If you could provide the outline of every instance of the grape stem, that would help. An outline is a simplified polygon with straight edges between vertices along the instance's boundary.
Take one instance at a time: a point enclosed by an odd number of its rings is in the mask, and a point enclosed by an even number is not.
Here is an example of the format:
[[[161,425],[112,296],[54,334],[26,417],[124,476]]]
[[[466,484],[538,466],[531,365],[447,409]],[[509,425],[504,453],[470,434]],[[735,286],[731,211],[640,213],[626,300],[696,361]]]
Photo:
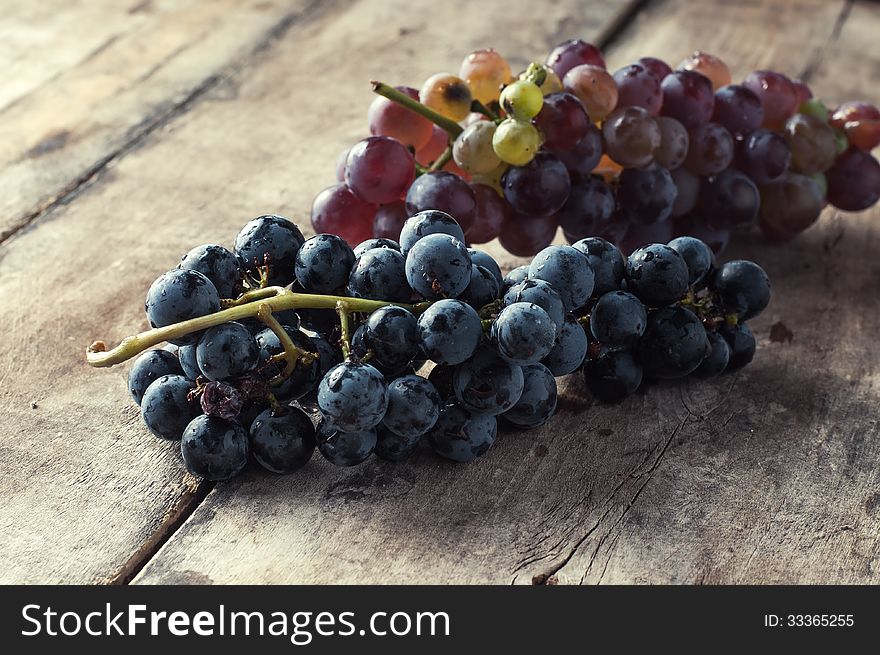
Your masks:
[[[443,152],[431,165],[427,170],[427,172],[433,172],[441,170],[452,158],[453,150],[450,144]]]
[[[341,330],[340,345],[344,359],[348,360],[351,349],[350,343],[351,337],[350,333],[349,306],[346,301],[340,300],[336,304],[336,310],[339,317]]]
[[[414,305],[367,299],[325,295],[296,293],[282,287],[274,286],[247,292],[237,299],[222,302],[220,311],[159,328],[155,328],[123,339],[117,346],[109,350],[104,341],[95,341],[86,350],[87,363],[94,367],[109,367],[123,362],[161,343],[182,338],[190,334],[225,323],[258,316],[262,306],[266,306],[269,312],[300,309],[324,309],[335,310],[340,301],[347,305],[348,311],[370,313],[384,306],[393,305],[399,306],[417,315],[429,307],[431,303],[425,302]]]
[[[371,82],[373,92],[401,105],[426,118],[449,134],[450,139],[454,139],[464,130],[459,124],[437,112],[393,87],[381,82],[375,80]]]
[[[269,306],[261,302],[257,312],[257,318],[267,326],[275,334],[283,348],[283,352],[272,356],[269,360],[273,363],[285,362],[284,370],[268,382],[273,386],[280,384],[292,374],[298,361],[302,361],[307,366],[319,356],[315,353],[311,353],[300,348],[295,345],[287,332],[274,316]]]

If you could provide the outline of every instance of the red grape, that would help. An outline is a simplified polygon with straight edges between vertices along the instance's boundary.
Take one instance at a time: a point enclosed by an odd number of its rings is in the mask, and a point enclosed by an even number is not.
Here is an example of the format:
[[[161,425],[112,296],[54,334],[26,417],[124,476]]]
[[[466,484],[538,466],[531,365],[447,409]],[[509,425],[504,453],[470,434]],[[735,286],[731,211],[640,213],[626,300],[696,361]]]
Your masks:
[[[798,96],[798,90],[789,78],[781,73],[763,70],[750,73],[745,79],[743,84],[757,95],[761,102],[764,114],[762,126],[772,129],[779,129],[784,123],[796,110],[799,105]]]
[[[747,136],[740,144],[738,155],[738,166],[758,185],[768,184],[781,179],[787,171],[791,160],[791,151],[789,145],[782,136],[765,129],[758,129]]]
[[[443,211],[452,216],[465,232],[471,227],[475,219],[475,200],[474,193],[469,184],[455,174],[445,171],[437,171],[420,175],[412,184],[406,196],[406,208],[410,216],[424,210],[433,209]]]
[[[588,64],[600,67],[604,69],[606,65],[599,49],[593,45],[579,39],[574,39],[565,42],[554,48],[548,56],[546,63],[556,74],[560,79],[564,78],[565,74],[574,67],[579,65]]]
[[[628,222],[646,225],[666,220],[670,216],[677,192],[677,188],[669,171],[655,164],[645,168],[637,168],[626,169],[619,175],[618,201],[622,214]]]
[[[618,96],[617,87],[612,76],[603,67],[585,64],[571,69],[563,79],[563,84],[566,91],[575,95],[583,104],[591,120],[596,121],[602,121],[617,105]]]
[[[687,156],[689,145],[689,134],[682,124],[672,117],[660,116],[655,119],[660,131],[660,143],[653,153],[655,162],[666,168],[673,170],[679,168]]]
[[[799,106],[807,100],[813,98],[813,94],[810,88],[803,80],[793,78],[792,83],[796,90]]]
[[[671,212],[671,216],[678,217],[688,214],[696,207],[699,195],[701,183],[701,178],[697,175],[684,167],[680,167],[670,172],[677,189],[675,200]]]
[[[558,222],[568,237],[572,237],[576,240],[590,236],[599,235],[612,231],[615,217],[616,202],[614,193],[610,187],[602,181],[593,177],[578,179],[572,186],[568,200],[556,216]]]
[[[778,238],[799,233],[815,223],[820,215],[823,202],[820,189],[814,180],[807,176],[790,172],[780,181],[760,187],[761,204],[760,215],[762,229],[767,230]]]
[[[828,199],[835,207],[847,211],[860,211],[868,208],[875,204],[880,196],[880,164],[871,154],[854,147],[852,147],[837,157],[832,167],[825,172],[828,188]]]
[[[713,177],[703,180],[699,196],[699,210],[706,218],[710,227],[727,230],[739,230],[753,227],[757,222],[760,200],[758,188],[750,178],[736,169],[728,169]]]
[[[880,110],[875,106],[865,102],[847,102],[836,109],[832,114],[830,120],[831,125],[844,131],[850,143],[861,150],[869,151],[880,145]]]
[[[689,136],[689,148],[685,163],[688,168],[699,175],[714,175],[719,173],[729,166],[734,156],[734,141],[728,130],[716,123],[709,122],[693,130]]]
[[[614,110],[603,123],[603,134],[607,155],[616,162],[626,167],[641,167],[650,164],[654,158],[654,152],[661,144],[661,131],[657,123],[645,108],[634,106],[625,106]]]
[[[433,125],[429,120],[407,108],[382,96],[377,96],[372,102],[368,110],[368,120],[370,133],[375,136],[385,136],[393,138],[405,145],[417,150],[425,146],[431,137]],[[396,88],[414,100],[418,100],[419,96],[418,90],[410,87],[401,86]]]
[[[533,217],[524,215],[511,211],[506,216],[498,239],[502,246],[513,255],[524,257],[532,257],[549,245],[553,240],[557,227],[557,221],[555,216]]]
[[[380,136],[374,136],[363,140],[353,145],[347,159],[345,175],[347,185],[362,199],[372,204],[383,204],[400,199],[414,179],[414,161],[413,156],[402,143],[391,138]]]
[[[473,184],[472,187],[475,199],[475,219],[472,225],[465,233],[466,241],[470,244],[488,243],[499,235],[506,217],[510,210],[506,202],[502,199],[494,188],[483,184]]]
[[[672,221],[664,221],[648,225],[630,224],[625,236],[621,239],[618,245],[623,254],[627,256],[639,248],[654,243],[667,243],[672,239],[673,229],[673,225]]]
[[[353,246],[373,236],[373,222],[377,207],[364,201],[355,194],[344,184],[340,183],[322,190],[314,199],[311,214],[312,226],[316,233],[336,234]]]
[[[653,57],[641,57],[636,63],[644,67],[656,77],[658,81],[662,82],[664,78],[672,72],[672,68],[664,61]]]
[[[335,169],[337,182],[345,182],[345,174],[347,158],[350,151],[350,147],[342,151],[337,158]]]
[[[558,157],[572,174],[587,175],[595,168],[602,156],[602,143],[601,132],[592,123],[588,128],[585,135],[570,149],[556,153]]]
[[[713,90],[717,90],[726,85],[730,84],[731,80],[730,72],[726,64],[720,59],[708,53],[697,50],[689,57],[679,63],[678,70],[692,70],[704,75],[709,79],[712,84]]]
[[[448,144],[449,138],[447,132],[435,125],[432,129],[432,133],[431,137],[425,146],[415,152],[415,158],[418,163],[423,166],[428,166],[436,160],[444,151]]]
[[[715,91],[715,100],[712,121],[718,123],[723,126],[735,136],[743,136],[760,127],[763,121],[763,109],[760,100],[756,94],[747,87],[740,85],[727,85]]]
[[[386,238],[398,241],[402,227],[408,216],[404,201],[398,201],[380,206],[377,211],[374,219],[372,236],[375,238]]]
[[[684,70],[686,71],[675,71],[664,78],[661,84],[663,101],[660,114],[674,118],[683,124],[688,130],[692,130],[709,121],[713,112],[714,98],[711,81],[700,73]]]
[[[629,65],[616,71],[613,76],[618,88],[618,108],[630,106],[640,107],[648,111],[650,115],[657,115],[661,108],[663,99],[660,81],[649,69],[638,63]]]
[[[504,196],[514,211],[531,216],[545,216],[553,214],[562,208],[568,198],[571,184],[569,174],[563,163],[551,153],[540,152],[527,165],[510,167],[502,177],[501,183]]]
[[[551,94],[544,97],[542,109],[532,122],[540,130],[544,138],[543,146],[546,150],[554,152],[572,149],[586,134],[591,124],[589,117],[581,101],[574,95],[565,92]]]

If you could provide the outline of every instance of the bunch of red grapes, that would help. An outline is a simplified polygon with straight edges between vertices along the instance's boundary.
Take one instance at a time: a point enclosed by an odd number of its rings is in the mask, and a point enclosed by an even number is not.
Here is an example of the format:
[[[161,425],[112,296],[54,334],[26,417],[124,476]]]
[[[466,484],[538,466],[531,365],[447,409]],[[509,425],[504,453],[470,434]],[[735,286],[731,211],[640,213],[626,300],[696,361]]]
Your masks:
[[[729,69],[721,59],[698,50],[675,68],[648,56],[609,74],[599,49],[581,40],[570,40],[554,48],[543,65],[535,63],[515,78],[506,60],[492,48],[475,51],[465,58],[457,75],[441,73],[428,78],[420,89],[373,84],[378,96],[367,111],[371,135],[340,155],[337,165],[337,183],[315,197],[311,218],[316,233],[337,233],[353,245],[378,236],[397,240],[405,219],[422,210],[440,209],[457,218],[469,243],[484,243],[496,238],[512,254],[530,257],[549,245],[560,226],[569,242],[589,236],[601,236],[629,252],[650,242],[664,243],[681,234],[697,236],[720,253],[733,233],[757,228],[774,241],[788,239],[815,223],[827,202],[845,211],[861,211],[880,199],[880,165],[869,152],[880,143],[880,110],[865,102],[847,102],[832,110],[814,97],[806,83],[769,70],[754,71],[739,84],[732,84]]]

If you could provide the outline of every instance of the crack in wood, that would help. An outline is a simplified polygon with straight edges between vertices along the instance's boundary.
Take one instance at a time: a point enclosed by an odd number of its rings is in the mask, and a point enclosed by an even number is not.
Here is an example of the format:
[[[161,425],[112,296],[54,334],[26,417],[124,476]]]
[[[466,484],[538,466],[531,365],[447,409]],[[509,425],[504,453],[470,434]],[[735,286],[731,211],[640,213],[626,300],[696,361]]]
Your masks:
[[[813,55],[802,70],[799,78],[807,83],[823,63],[825,55],[829,48],[839,39],[845,24],[850,14],[855,3],[855,0],[845,0],[840,10],[830,33],[825,42],[813,50]]]
[[[151,135],[187,113],[209,92],[227,78],[239,72],[283,37],[295,26],[303,25],[328,12],[330,7],[336,4],[314,0],[302,8],[288,13],[267,31],[241,60],[233,63],[208,76],[192,88],[182,99],[165,106],[159,111],[149,116],[129,132],[129,137],[120,145],[99,159],[59,190],[20,218],[16,223],[0,233],[0,245],[4,243],[58,207],[69,203],[94,184],[108,168],[132,151],[143,145]]]

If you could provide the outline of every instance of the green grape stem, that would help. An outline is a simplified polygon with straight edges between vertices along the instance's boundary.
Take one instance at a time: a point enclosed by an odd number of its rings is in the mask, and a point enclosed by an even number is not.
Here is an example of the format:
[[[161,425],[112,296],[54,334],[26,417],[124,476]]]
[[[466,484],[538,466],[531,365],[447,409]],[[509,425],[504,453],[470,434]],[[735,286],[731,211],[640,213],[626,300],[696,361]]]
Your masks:
[[[401,105],[426,118],[446,132],[452,141],[464,130],[459,124],[437,112],[393,87],[378,81],[371,81],[372,89],[374,92],[396,103]]]
[[[222,301],[220,311],[159,328],[155,328],[123,339],[117,346],[108,350],[104,341],[95,341],[86,350],[87,363],[94,367],[109,367],[126,361],[153,347],[170,340],[174,340],[225,323],[259,316],[262,308],[262,313],[301,309],[320,309],[337,310],[338,304],[343,302],[348,311],[368,313],[389,305],[399,306],[417,315],[432,304],[425,302],[414,305],[384,301],[336,296],[298,293],[276,286],[246,292],[239,299]]]
[[[427,170],[426,172],[432,172],[441,170],[452,158],[453,153],[452,146],[447,146],[443,152],[432,164]]]

